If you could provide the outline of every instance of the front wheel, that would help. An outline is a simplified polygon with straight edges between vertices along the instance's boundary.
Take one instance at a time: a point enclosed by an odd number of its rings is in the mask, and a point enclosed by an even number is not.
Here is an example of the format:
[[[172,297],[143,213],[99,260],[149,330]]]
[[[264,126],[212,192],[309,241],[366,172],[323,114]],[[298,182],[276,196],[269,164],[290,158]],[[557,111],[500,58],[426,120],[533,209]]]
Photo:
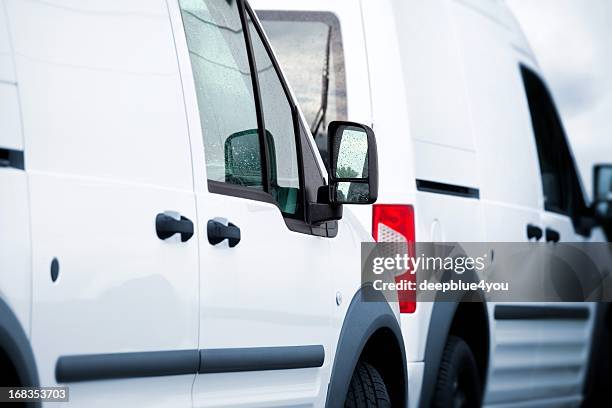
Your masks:
[[[433,406],[442,408],[443,407],[464,408],[479,407],[481,403],[482,394],[477,366],[472,351],[464,340],[455,336],[449,336],[447,343],[444,350],[439,370]]]
[[[390,408],[391,404],[386,385],[378,371],[371,365],[366,362],[360,361],[357,366],[353,374],[346,399],[345,404],[345,408]]]

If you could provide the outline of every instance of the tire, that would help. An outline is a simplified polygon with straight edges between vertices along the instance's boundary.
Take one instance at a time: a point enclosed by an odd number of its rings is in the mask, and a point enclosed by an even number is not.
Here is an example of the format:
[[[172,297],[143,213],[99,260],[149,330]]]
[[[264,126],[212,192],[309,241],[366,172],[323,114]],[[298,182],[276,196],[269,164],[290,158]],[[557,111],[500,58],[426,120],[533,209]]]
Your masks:
[[[386,385],[378,371],[371,365],[366,362],[360,361],[357,366],[353,374],[349,387],[345,403],[345,408],[390,408],[391,404]]]
[[[460,338],[455,336],[449,336],[448,340],[445,347],[440,365],[433,403],[433,407],[446,408],[468,408],[481,406],[482,393],[477,365],[473,354],[467,343]]]
[[[582,405],[583,408],[593,408],[601,406],[601,401],[610,401],[612,398],[612,337],[611,333],[610,322],[604,321],[604,326],[601,330],[599,347],[595,359],[589,364],[593,364],[593,372],[590,387],[586,398]]]

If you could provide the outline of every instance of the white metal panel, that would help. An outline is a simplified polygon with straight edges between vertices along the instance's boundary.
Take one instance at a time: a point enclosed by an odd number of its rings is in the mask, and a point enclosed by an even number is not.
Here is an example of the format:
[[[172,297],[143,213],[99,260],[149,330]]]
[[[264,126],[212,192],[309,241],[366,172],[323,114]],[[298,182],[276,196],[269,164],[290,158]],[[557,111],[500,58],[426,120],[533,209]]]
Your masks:
[[[0,82],[0,148],[4,148],[16,150],[23,150],[23,142],[21,124],[21,119],[17,86],[13,84],[5,83]]]
[[[492,354],[485,405],[495,406],[499,404],[512,402],[518,406],[529,401],[535,406],[553,406],[558,399],[571,402],[568,406],[576,406],[575,402],[580,401],[585,378],[593,326],[593,319],[581,320],[547,319],[549,320],[492,320]],[[592,316],[594,312],[593,304],[582,304],[578,305],[589,308]],[[563,304],[556,307],[577,306],[570,304]]]
[[[541,208],[541,186],[539,182],[539,166],[526,98],[518,61],[514,58],[505,29],[481,14],[458,3],[453,3],[452,10],[458,38],[463,57],[466,80],[469,91],[473,131],[476,143],[479,171],[482,177],[481,196],[483,200],[491,201],[504,205],[512,205],[531,208]]]
[[[376,134],[379,159],[379,203],[388,203],[401,197],[406,201],[407,195],[415,193],[416,185],[406,180],[414,180],[414,160],[412,146],[410,121],[407,95],[403,91],[406,87],[398,38],[398,34],[405,28],[394,19],[395,10],[391,0],[361,2],[365,37],[365,46],[367,47],[374,130]],[[349,91],[349,106],[359,103]],[[363,223],[369,228],[371,224],[371,210],[369,212],[370,217]]]
[[[4,1],[6,0],[0,0],[0,82],[16,83],[16,81],[11,42],[9,31],[9,23],[6,15]]]
[[[31,248],[29,210],[28,187],[27,177],[25,171],[9,168],[0,168],[0,299],[7,303],[21,324],[25,334],[30,335],[31,289]]]
[[[185,119],[179,79],[165,1],[53,1],[43,2],[10,0],[5,3],[10,16],[25,133],[27,139],[26,154],[29,169],[60,173],[70,173],[91,177],[115,179],[146,184],[191,189],[191,167],[188,161],[170,161],[190,148],[188,140],[178,136],[180,130],[185,130]],[[141,165],[136,165],[134,152],[144,147],[146,153],[139,156]]]
[[[447,0],[439,0],[412,2],[398,0],[394,2],[396,9],[395,16],[397,26],[402,28],[398,32],[402,58],[402,66],[405,76],[405,90],[410,106],[411,136],[417,140],[468,150],[475,150],[470,129],[469,102],[465,87],[460,54],[456,44],[452,22],[449,15]]]
[[[14,1],[6,1],[16,56],[31,204],[33,305],[32,318],[32,342],[41,384],[54,386],[56,358],[65,355],[197,349],[198,330],[198,234],[190,152],[178,66],[166,4],[164,0],[103,1]],[[174,377],[81,382],[70,384],[70,401],[80,406],[191,406],[190,390],[195,374]],[[183,244],[177,236],[162,242],[156,235],[155,215],[168,210],[175,211],[195,222],[195,236]],[[59,277],[54,283],[49,275],[52,258],[59,260]]]

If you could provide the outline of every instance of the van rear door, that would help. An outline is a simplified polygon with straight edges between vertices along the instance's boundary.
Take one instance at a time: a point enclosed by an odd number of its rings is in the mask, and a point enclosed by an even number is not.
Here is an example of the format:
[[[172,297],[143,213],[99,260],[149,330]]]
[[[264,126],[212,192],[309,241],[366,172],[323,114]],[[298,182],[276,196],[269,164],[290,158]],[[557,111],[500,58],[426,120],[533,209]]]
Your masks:
[[[169,401],[175,407],[191,407],[191,388],[198,364],[198,255],[197,234],[167,236],[173,227],[186,225],[176,219],[179,215],[196,222],[196,211],[189,144],[179,75],[166,2],[135,1],[116,3],[99,1],[73,3],[71,8],[48,2],[5,2],[14,48],[24,137],[25,163],[29,187],[32,243],[32,346],[42,386],[61,384],[70,386],[70,402],[76,406],[159,406]],[[11,189],[2,204],[23,205],[23,186],[12,187],[2,180],[0,189]],[[15,208],[11,217],[24,218]],[[161,214],[166,223],[155,222]],[[14,253],[4,259],[18,259]]]

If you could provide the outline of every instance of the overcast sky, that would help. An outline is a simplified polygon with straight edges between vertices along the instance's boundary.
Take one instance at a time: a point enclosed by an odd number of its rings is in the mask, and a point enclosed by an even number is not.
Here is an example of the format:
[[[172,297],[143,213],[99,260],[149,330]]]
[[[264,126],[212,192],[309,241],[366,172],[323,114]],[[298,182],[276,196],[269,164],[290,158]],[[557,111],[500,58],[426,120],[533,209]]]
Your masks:
[[[592,164],[604,162],[612,163],[612,0],[506,0],[526,34],[556,100],[587,191],[590,197],[592,187]]]

